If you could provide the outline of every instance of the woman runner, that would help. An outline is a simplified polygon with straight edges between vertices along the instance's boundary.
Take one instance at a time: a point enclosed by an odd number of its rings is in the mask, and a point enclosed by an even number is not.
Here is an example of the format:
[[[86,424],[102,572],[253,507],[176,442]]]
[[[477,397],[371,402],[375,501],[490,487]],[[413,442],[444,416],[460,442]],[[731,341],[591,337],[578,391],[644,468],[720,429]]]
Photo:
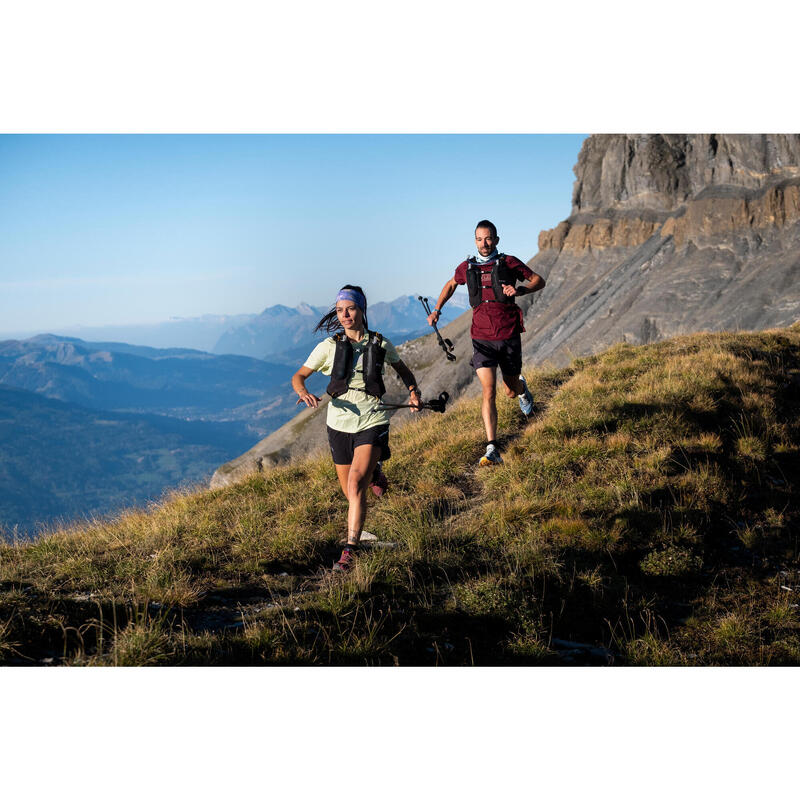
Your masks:
[[[318,408],[320,399],[305,388],[305,380],[315,371],[332,376],[328,388],[332,398],[328,406],[327,425],[329,444],[342,490],[349,501],[347,541],[339,560],[332,569],[345,572],[353,566],[367,510],[366,488],[372,483],[376,494],[381,495],[387,484],[378,463],[391,457],[388,443],[389,419],[385,411],[377,410],[384,390],[382,376],[385,362],[390,364],[410,391],[412,412],[418,412],[421,396],[412,373],[400,358],[391,341],[367,329],[367,301],[361,287],[346,284],[337,295],[335,305],[320,321],[315,329],[335,334],[316,346],[304,364],[292,377],[292,386],[299,397],[298,402],[313,408]]]

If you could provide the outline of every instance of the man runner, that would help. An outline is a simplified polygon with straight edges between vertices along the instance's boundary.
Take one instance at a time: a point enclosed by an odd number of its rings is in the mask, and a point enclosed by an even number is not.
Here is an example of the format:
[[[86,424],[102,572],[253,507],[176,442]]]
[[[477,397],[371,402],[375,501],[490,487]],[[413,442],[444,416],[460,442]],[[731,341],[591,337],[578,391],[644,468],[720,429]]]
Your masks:
[[[533,411],[533,398],[521,373],[521,334],[524,330],[521,310],[513,298],[541,290],[546,281],[514,256],[497,253],[499,238],[495,225],[488,220],[482,220],[476,225],[475,236],[478,256],[469,258],[459,264],[453,277],[444,285],[434,309],[428,318],[430,326],[438,322],[442,308],[455,291],[457,286],[467,284],[473,313],[471,332],[473,344],[473,356],[470,363],[476,371],[483,390],[482,414],[487,440],[486,454],[479,461],[480,466],[503,464],[497,441],[496,370],[500,366],[506,395],[510,398],[519,397],[520,410],[528,417]],[[528,283],[518,286],[514,283],[523,281]]]

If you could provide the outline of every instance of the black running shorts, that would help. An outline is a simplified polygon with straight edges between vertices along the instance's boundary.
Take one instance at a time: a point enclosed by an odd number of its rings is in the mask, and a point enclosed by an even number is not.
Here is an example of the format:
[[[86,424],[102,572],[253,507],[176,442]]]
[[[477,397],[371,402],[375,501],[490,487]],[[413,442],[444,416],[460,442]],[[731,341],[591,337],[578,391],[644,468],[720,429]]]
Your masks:
[[[516,378],[520,375],[522,366],[521,349],[521,339],[518,335],[509,339],[494,341],[473,339],[473,354],[470,364],[476,370],[483,367],[494,368],[499,366],[503,375]]]
[[[346,433],[327,427],[329,444],[334,463],[338,465],[352,465],[354,451],[356,447],[363,445],[371,445],[380,447],[380,461],[385,461],[392,457],[388,442],[389,424],[375,426],[356,433]]]

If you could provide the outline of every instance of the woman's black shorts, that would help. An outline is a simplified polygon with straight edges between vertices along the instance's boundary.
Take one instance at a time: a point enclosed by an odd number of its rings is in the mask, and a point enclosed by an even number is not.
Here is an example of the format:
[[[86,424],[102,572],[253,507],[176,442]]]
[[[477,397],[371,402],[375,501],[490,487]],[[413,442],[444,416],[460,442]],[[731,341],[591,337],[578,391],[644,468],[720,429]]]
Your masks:
[[[516,377],[520,375],[522,366],[521,349],[521,337],[517,335],[509,339],[494,341],[473,339],[473,354],[470,364],[476,370],[483,367],[495,368],[499,366],[504,376]]]
[[[329,444],[334,463],[338,465],[352,465],[354,451],[356,447],[369,444],[380,447],[380,461],[385,461],[392,457],[388,442],[389,424],[377,426],[355,433],[346,433],[327,427]]]

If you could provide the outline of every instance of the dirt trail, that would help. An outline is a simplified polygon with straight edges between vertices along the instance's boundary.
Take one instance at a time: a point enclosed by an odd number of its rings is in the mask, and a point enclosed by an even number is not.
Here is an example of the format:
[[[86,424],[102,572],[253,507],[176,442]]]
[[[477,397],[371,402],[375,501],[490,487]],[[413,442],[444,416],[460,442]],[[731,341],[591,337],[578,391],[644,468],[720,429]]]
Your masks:
[[[266,610],[280,608],[287,612],[300,610],[303,598],[316,592],[328,582],[340,578],[327,567],[321,567],[312,574],[284,573],[277,577],[286,579],[287,587],[276,590],[267,589],[262,585],[255,584],[235,587],[222,591],[218,590],[206,596],[197,606],[183,611],[183,620],[193,632],[229,630],[236,630],[244,627]],[[440,524],[450,526],[457,525],[457,520],[477,508],[482,502],[484,494],[484,485],[477,477],[478,471],[490,468],[474,466],[466,469],[462,475],[461,486],[464,497],[462,501],[444,506]],[[537,396],[533,412],[528,419],[520,418],[517,425],[510,431],[498,437],[502,449],[506,450],[521,438],[528,426],[543,416],[553,396],[569,375],[555,382]],[[340,553],[338,547],[326,555],[331,564]]]

